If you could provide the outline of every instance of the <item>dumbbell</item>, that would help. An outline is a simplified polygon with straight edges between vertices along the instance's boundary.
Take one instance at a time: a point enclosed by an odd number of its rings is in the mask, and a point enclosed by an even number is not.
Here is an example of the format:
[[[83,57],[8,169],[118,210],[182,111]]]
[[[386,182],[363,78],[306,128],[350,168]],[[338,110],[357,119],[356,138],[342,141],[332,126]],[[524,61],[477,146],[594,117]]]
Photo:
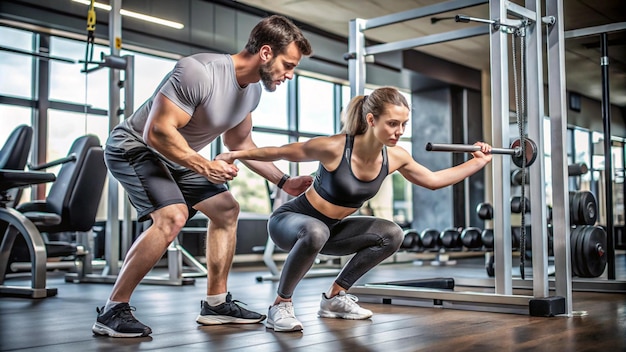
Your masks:
[[[479,203],[476,208],[476,211],[479,218],[483,220],[489,220],[493,219],[493,208],[491,204],[490,203],[486,203],[482,202],[484,203]]]
[[[494,247],[494,236],[493,229],[486,229],[481,232],[481,239],[482,243],[487,250],[492,250]],[[521,227],[511,227],[511,245],[513,250],[519,249],[520,243],[521,231]],[[527,235],[526,240],[527,240],[526,245],[529,249],[530,243],[529,239],[530,237],[530,226],[526,226],[526,233]]]
[[[420,237],[423,248],[430,251],[437,251],[440,246],[439,241],[440,231],[431,228],[427,228],[420,232]]]
[[[510,206],[512,214],[513,213],[521,213],[522,211],[522,198],[519,196],[512,196],[510,202]],[[530,202],[528,198],[524,196],[525,202],[525,213],[530,213]]]
[[[484,229],[481,233],[481,241],[485,247],[486,249],[491,250],[494,248],[494,236],[493,229]]]
[[[584,163],[578,163],[576,164],[572,164],[568,165],[568,176],[579,176],[584,174],[588,172],[588,166]],[[511,185],[516,186],[520,186],[522,183],[522,169],[517,169],[511,172]],[[529,175],[527,171],[525,181],[525,185],[529,185]]]
[[[444,248],[452,250],[458,250],[462,249],[462,243],[460,239],[461,232],[456,228],[447,228],[442,231],[439,236],[439,242]]]
[[[400,248],[409,251],[415,252],[420,251],[421,247],[421,241],[419,233],[413,229],[408,229],[404,231],[405,236]]]
[[[467,248],[471,250],[480,250],[483,245],[481,237],[481,230],[476,227],[469,227],[462,230],[461,235],[461,241],[463,245]]]

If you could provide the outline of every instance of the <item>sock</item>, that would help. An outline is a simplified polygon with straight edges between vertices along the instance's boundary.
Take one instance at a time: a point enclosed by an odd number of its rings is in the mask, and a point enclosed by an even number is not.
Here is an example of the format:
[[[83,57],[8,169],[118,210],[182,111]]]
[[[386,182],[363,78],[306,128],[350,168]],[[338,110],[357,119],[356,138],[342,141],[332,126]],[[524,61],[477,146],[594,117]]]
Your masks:
[[[226,300],[227,293],[221,293],[223,294],[213,295],[207,295],[206,298],[206,302],[211,306],[216,306],[225,302]]]
[[[109,298],[106,303],[104,308],[104,312],[108,312],[109,310],[113,308],[119,304],[124,303],[124,302],[111,301]]]

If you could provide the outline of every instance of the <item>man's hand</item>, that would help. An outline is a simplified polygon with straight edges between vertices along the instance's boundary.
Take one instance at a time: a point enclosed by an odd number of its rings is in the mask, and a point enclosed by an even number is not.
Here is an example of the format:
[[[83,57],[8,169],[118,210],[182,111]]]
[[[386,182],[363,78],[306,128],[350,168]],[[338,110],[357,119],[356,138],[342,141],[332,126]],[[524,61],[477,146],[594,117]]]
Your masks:
[[[297,176],[291,177],[287,179],[282,188],[288,194],[293,196],[297,196],[307,190],[311,185],[313,181],[313,177],[306,175],[301,176]]]
[[[213,183],[222,184],[233,179],[233,178],[237,176],[239,170],[234,164],[230,164],[222,160],[216,160],[208,162],[203,173],[206,178]]]

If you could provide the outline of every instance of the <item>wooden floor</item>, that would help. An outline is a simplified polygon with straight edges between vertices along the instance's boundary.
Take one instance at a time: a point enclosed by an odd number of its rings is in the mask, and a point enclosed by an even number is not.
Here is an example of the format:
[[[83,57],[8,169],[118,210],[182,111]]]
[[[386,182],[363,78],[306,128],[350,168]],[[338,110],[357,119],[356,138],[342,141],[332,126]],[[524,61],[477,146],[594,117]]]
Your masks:
[[[37,300],[7,297],[0,298],[0,351],[7,351],[237,351],[394,351],[626,351],[626,295],[622,293],[575,292],[573,296],[574,311],[587,313],[583,316],[543,318],[524,315],[366,303],[361,304],[375,313],[371,320],[355,321],[320,318],[316,316],[321,292],[325,291],[333,278],[327,277],[304,279],[294,295],[296,314],[304,325],[303,333],[276,333],[261,324],[203,327],[194,323],[205,291],[206,279],[197,279],[194,285],[178,286],[140,285],[130,303],[137,307],[136,316],[151,327],[154,333],[147,338],[120,339],[92,336],[91,328],[96,316],[96,306],[104,304],[111,288],[110,284],[64,283],[63,272],[49,272],[48,286],[58,288],[58,296]],[[486,277],[482,258],[460,260],[452,267],[419,266],[412,263],[380,265],[358,283],[364,283],[456,275]],[[255,278],[266,273],[263,267],[235,267],[229,283],[234,298],[246,303],[248,308],[265,313],[275,294],[277,283],[269,281],[257,282]],[[619,280],[626,279],[626,264],[623,254],[618,256]],[[29,284],[24,278],[12,278],[5,283],[11,285]]]

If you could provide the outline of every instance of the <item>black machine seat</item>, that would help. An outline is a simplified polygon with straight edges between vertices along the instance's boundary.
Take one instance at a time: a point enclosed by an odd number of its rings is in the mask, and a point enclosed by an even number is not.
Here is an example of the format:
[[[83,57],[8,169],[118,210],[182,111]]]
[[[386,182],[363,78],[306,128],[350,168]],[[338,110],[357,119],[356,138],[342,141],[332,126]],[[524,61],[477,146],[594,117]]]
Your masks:
[[[0,169],[5,170],[13,170],[24,171],[26,165],[32,142],[33,128],[26,125],[18,125],[11,133],[0,150]],[[21,197],[21,188],[15,188],[11,189],[3,189],[0,193],[0,197],[2,200],[2,206],[14,207],[19,201]]]
[[[72,158],[65,158],[55,182],[51,185],[49,193],[45,200],[29,202],[18,205],[16,209],[30,219],[38,228],[40,232],[52,233],[67,232],[83,232],[90,231],[94,224],[99,202],[107,173],[103,155],[103,150],[97,137],[93,135],[85,135],[75,140],[68,154]]]

